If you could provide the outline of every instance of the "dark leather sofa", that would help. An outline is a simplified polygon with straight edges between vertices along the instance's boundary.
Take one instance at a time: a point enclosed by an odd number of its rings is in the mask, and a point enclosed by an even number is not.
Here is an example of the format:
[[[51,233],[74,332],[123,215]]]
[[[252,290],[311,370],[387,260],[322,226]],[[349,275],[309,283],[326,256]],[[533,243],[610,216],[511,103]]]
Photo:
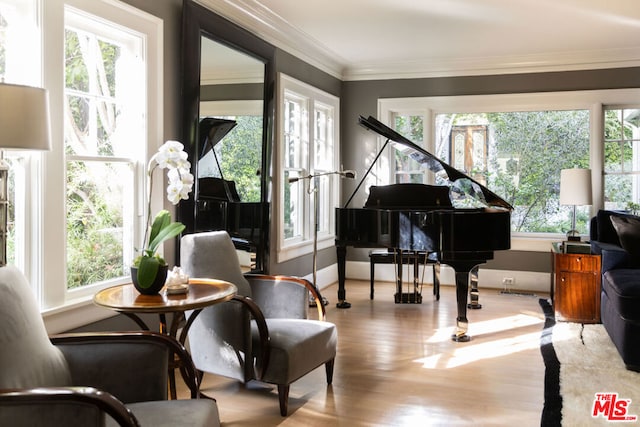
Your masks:
[[[591,220],[590,227],[591,253],[601,254],[602,270],[601,313],[602,323],[621,356],[627,368],[636,371],[640,371],[640,217],[628,213],[617,211],[600,210]]]

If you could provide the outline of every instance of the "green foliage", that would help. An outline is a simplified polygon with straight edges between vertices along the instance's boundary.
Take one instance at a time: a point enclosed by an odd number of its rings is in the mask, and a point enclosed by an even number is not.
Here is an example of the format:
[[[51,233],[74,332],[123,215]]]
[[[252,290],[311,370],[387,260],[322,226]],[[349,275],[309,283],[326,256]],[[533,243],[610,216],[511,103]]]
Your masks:
[[[589,117],[586,109],[575,111],[554,111],[491,113],[486,115],[496,144],[497,155],[492,160],[491,174],[487,177],[489,188],[502,195],[516,208],[512,214],[512,230],[519,232],[558,232],[563,226],[559,210],[559,193],[560,171],[567,168],[589,168]],[[498,168],[498,157],[506,158],[514,163],[505,170]]]
[[[68,177],[67,182],[67,265],[68,287],[73,288],[121,276],[123,272],[122,259],[122,229],[121,214],[117,207],[103,197],[104,189],[97,186],[88,170],[88,165],[84,162],[69,162],[67,168]]]
[[[121,204],[115,200],[123,194],[116,179],[105,179],[104,176],[117,176],[123,171],[104,163],[77,162],[67,162],[67,287],[73,288],[123,276],[125,261],[123,257],[123,229]],[[66,112],[70,126],[65,129],[65,154],[90,154],[113,155],[113,150],[108,139],[115,130],[114,123],[104,119],[114,115],[113,105],[101,99],[107,99],[115,94],[115,77],[116,61],[120,52],[120,47],[112,43],[97,40],[81,32],[65,29],[65,87],[70,90],[99,96],[100,101],[90,101],[90,96],[68,95],[66,99],[68,106]],[[97,131],[92,135],[89,128],[92,102],[97,111]],[[91,77],[97,82],[98,87],[90,88]],[[92,64],[91,69],[86,64]]]
[[[260,202],[261,196],[260,177],[255,173],[261,168],[262,154],[262,116],[239,116],[232,118],[239,123],[221,142],[219,150],[219,158],[225,179],[235,181],[242,202]]]

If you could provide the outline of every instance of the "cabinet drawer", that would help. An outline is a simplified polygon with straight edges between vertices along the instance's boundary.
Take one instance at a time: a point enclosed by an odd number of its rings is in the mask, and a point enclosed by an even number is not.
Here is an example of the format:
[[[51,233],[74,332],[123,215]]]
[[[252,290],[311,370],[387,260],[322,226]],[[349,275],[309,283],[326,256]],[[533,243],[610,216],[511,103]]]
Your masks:
[[[595,272],[600,271],[599,261],[599,257],[597,256],[582,254],[564,254],[556,257],[556,269],[560,271]]]

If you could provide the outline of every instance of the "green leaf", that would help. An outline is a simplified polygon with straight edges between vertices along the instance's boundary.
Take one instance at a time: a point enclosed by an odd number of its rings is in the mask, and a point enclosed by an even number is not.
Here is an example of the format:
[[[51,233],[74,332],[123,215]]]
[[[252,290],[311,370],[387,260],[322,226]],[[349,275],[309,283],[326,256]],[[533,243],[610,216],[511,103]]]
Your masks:
[[[153,252],[155,252],[156,247],[152,249],[152,242],[156,239],[158,234],[166,227],[171,223],[171,217],[170,213],[166,210],[161,210],[155,217],[151,227],[149,238],[149,248],[147,248]]]
[[[150,241],[149,246],[149,250],[154,253],[159,245],[166,240],[177,236],[185,229],[185,225],[179,222],[174,222],[169,224],[157,232],[154,238]]]
[[[141,288],[147,288],[151,286],[154,281],[158,271],[160,264],[160,260],[155,257],[142,256],[140,260],[137,277],[138,283]]]

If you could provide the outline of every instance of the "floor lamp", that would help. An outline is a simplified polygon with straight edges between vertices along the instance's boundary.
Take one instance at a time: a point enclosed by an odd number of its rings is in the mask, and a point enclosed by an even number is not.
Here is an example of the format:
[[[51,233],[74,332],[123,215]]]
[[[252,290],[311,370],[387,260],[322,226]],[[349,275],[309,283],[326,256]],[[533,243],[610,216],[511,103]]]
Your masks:
[[[313,248],[313,266],[312,279],[314,287],[318,290],[317,281],[317,243],[319,223],[318,198],[318,185],[315,181],[318,177],[330,175],[339,175],[344,178],[355,179],[356,176],[355,171],[348,170],[346,171],[338,171],[326,172],[299,177],[292,177],[288,179],[288,183],[294,183],[303,180],[309,180],[308,194],[313,194],[314,214],[314,225]],[[324,297],[322,297],[322,305],[328,305],[328,300]],[[315,307],[315,301],[310,300],[310,305]],[[314,180],[313,186],[312,184],[312,180]]]
[[[591,173],[590,169],[571,168],[573,169],[565,169],[561,170],[560,188],[560,205],[573,205],[572,228],[567,234],[568,241],[580,241],[580,236],[576,229],[576,205],[588,205],[592,204],[592,196]]]
[[[0,235],[0,267],[7,264],[8,210],[8,192],[9,164],[3,157],[3,150],[51,150],[48,93],[45,89],[19,85],[0,83]]]

